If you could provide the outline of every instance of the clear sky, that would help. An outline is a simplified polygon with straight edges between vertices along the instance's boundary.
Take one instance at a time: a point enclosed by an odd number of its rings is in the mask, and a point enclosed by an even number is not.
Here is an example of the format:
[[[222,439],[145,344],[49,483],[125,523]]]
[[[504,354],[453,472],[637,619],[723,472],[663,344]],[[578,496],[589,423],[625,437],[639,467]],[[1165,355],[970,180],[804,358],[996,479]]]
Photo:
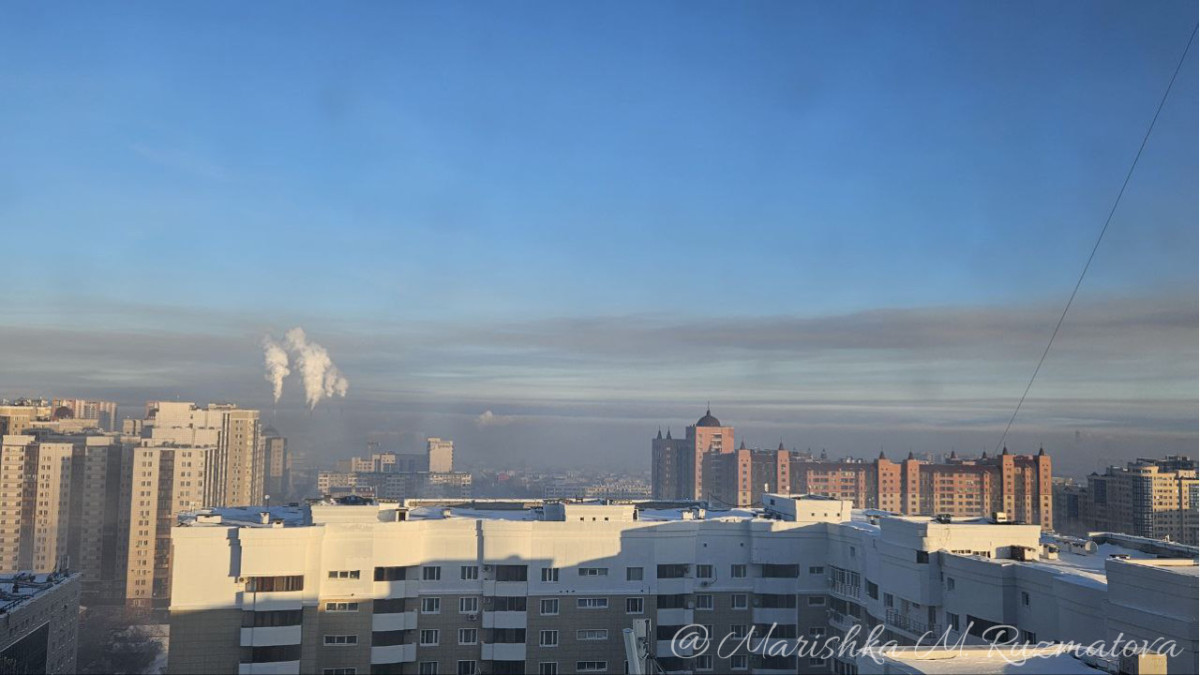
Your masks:
[[[188,398],[220,397],[266,408],[257,338],[299,324],[328,347],[351,382],[352,440],[333,435],[312,447],[339,455],[375,429],[460,435],[485,452],[546,456],[568,441],[578,453],[619,438],[614,461],[641,466],[656,426],[694,421],[709,398],[754,442],[823,443],[844,454],[879,446],[986,447],[1006,420],[1072,287],[1197,18],[1195,2],[935,3],[660,2],[558,3],[5,3],[0,8],[0,197],[5,287],[0,329],[2,395],[108,393],[130,403],[167,392]],[[1197,61],[1194,45],[1123,202],[1030,404],[1026,442],[1108,431],[1119,455],[1196,447]],[[508,424],[472,424],[484,409]]]

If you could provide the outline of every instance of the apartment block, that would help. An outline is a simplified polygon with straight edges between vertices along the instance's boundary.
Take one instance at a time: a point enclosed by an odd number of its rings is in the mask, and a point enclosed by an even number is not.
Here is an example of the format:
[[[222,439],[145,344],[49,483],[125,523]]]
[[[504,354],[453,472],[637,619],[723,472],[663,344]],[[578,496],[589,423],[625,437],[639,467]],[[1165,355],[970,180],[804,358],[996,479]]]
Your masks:
[[[672,438],[670,428],[664,437],[660,429],[657,437],[652,440],[652,491],[654,499],[673,500],[703,499],[704,490],[704,458],[710,454],[735,453],[734,427],[722,425],[709,409],[696,423],[687,427],[683,438]]]
[[[94,400],[76,399],[56,399],[52,401],[52,406],[56,412],[63,408],[70,410],[73,418],[92,419],[97,420],[100,429],[107,431],[118,431],[118,421],[117,406],[116,402]]]
[[[77,642],[80,604],[80,578],[78,574],[43,574],[22,573],[0,575],[0,671],[7,673],[43,673],[49,675],[69,675],[76,672]]]
[[[435,438],[427,438],[427,445],[428,471],[432,473],[450,473],[454,471],[453,463],[454,446],[452,440]]]
[[[1155,539],[1167,539],[1189,545],[1197,545],[1198,517],[1200,506],[1200,482],[1197,477],[1196,461],[1186,456],[1173,456],[1160,459],[1140,459],[1123,467],[1110,467],[1102,474],[1094,473],[1088,476],[1086,488],[1076,487],[1073,491],[1077,506],[1074,514],[1079,520],[1073,523],[1073,530],[1118,532]]]
[[[690,428],[682,441],[660,434],[652,440],[652,480],[656,499],[702,499],[717,507],[746,507],[760,505],[762,494],[776,492],[824,495],[851,501],[855,507],[877,509],[907,515],[948,515],[960,517],[978,517],[1001,512],[1020,522],[1040,524],[1045,529],[1053,529],[1054,518],[1051,457],[1042,449],[1035,455],[1011,455],[1006,448],[995,457],[959,458],[955,452],[942,462],[919,461],[912,453],[902,461],[889,460],[882,452],[877,460],[830,460],[823,454],[819,457],[787,450],[782,443],[773,451],[732,447],[733,427],[720,427],[710,413]],[[689,480],[693,474],[691,462],[699,462],[700,490],[691,492]],[[699,440],[707,428],[719,433],[718,442],[701,447]]]
[[[186,511],[195,511],[205,506],[208,464],[214,450],[210,448],[168,447],[136,447],[131,450],[131,486],[127,518],[129,535],[125,563],[126,585],[124,595],[126,604],[137,607],[165,607],[169,599],[169,577],[171,561],[170,532],[177,515]]]
[[[205,504],[211,506],[262,504],[267,471],[264,445],[260,439],[261,431],[259,411],[242,409],[230,404],[212,404],[202,408],[191,402],[169,402],[155,401],[147,404],[148,411],[143,430],[146,445],[213,448],[207,467]]]
[[[854,512],[844,499],[766,494],[767,508],[718,511],[668,504],[495,502],[469,505],[322,503],[288,514],[274,508],[258,522],[228,522],[219,509],[174,528],[169,673],[623,673],[626,665],[620,632],[640,619],[651,619],[655,661],[665,672],[852,673],[855,656],[823,658],[778,654],[777,644],[879,627],[881,640],[909,644],[943,633],[966,644],[984,644],[983,633],[996,626],[1012,626],[1014,643],[1111,640],[1115,637],[1175,639],[1183,650],[1171,665],[1191,667],[1197,657],[1195,549],[1183,549],[1183,558],[1163,558],[1164,551],[1110,539],[1079,547],[1046,543],[1040,526]],[[681,650],[671,644],[681,627],[703,625],[714,641]],[[759,649],[716,650],[715,643],[725,635],[757,637]]]
[[[263,454],[266,471],[264,479],[264,498],[268,497],[276,502],[284,501],[290,497],[293,489],[292,484],[291,471],[292,461],[287,445],[287,439],[283,437],[272,427],[267,427],[262,431]]]

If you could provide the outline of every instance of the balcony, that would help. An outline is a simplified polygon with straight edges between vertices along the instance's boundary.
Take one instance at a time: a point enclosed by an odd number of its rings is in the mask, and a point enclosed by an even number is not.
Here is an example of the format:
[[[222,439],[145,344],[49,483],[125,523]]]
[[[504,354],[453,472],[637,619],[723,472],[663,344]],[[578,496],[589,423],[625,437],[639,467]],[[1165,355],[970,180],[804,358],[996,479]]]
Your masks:
[[[849,631],[853,626],[857,625],[861,627],[863,625],[861,621],[847,614],[839,612],[833,610],[829,610],[828,615],[831,628],[843,632]]]
[[[301,609],[304,591],[285,591],[247,592],[243,591],[241,595],[241,609],[252,611],[270,611],[294,609]]]
[[[886,624],[890,627],[899,629],[906,632],[915,637],[919,637],[929,632],[937,634],[940,627],[938,624],[930,624],[913,619],[894,609],[888,609],[885,618]]]
[[[484,611],[482,615],[482,628],[527,628],[528,624],[528,613],[524,611]]]
[[[288,661],[284,662],[254,663],[240,663],[238,669],[238,675],[299,675],[300,671],[300,661]]]
[[[800,584],[798,579],[785,577],[770,577],[768,578],[757,578],[753,579],[753,589],[756,594],[775,594],[779,595],[796,594]]]
[[[483,643],[481,651],[481,660],[522,661],[526,659],[526,645],[523,643]]]
[[[695,614],[693,609],[683,608],[669,608],[667,609],[657,609],[656,620],[655,625],[687,625],[693,623]]]
[[[411,630],[417,628],[417,615],[415,611],[408,612],[377,614],[372,614],[372,631]]]
[[[292,626],[254,627],[241,627],[241,634],[240,645],[244,647],[257,647],[287,645],[301,645],[301,624]]]
[[[401,644],[397,645],[385,646],[371,648],[371,664],[387,664],[404,662],[408,663],[415,662],[416,658],[416,644]]]
[[[686,649],[682,644],[676,643],[672,640],[656,640],[656,651],[655,655],[660,658],[677,656],[682,658],[686,658],[691,656],[693,652],[689,645]],[[675,646],[673,650],[673,642]]]
[[[794,607],[789,608],[779,607],[754,607],[752,615],[755,624],[794,624],[797,622],[798,610]]]
[[[862,597],[861,585],[852,585],[844,582],[830,581],[829,583],[829,587],[831,594],[847,599],[861,601]]]

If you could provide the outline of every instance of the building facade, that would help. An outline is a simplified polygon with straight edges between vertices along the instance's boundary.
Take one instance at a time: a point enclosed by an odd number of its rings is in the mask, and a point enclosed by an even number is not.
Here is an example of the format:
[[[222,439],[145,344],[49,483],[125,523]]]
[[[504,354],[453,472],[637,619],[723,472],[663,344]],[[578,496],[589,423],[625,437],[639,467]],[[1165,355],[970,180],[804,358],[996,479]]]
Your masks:
[[[1087,643],[1116,637],[1175,639],[1182,647],[1174,667],[1196,659],[1196,560],[1164,559],[1106,542],[1092,554],[1044,545],[1040,526],[894,516],[852,516],[845,500],[766,495],[767,510],[717,516],[694,507],[669,509],[662,504],[538,504],[516,510],[497,503],[491,516],[479,505],[460,513],[452,507],[399,508],[394,505],[317,504],[295,526],[265,517],[261,525],[223,523],[219,514],[175,528],[169,672],[310,673],[625,673],[621,631],[637,620],[651,619],[656,662],[665,672],[854,673],[854,656],[781,655],[772,645],[878,628],[881,640],[909,644],[945,631],[950,639],[978,645],[992,626],[1012,625],[1014,641],[1076,640]],[[689,624],[703,626],[714,641],[680,651],[671,640]],[[748,636],[752,642],[734,650],[715,650],[721,636]]]
[[[1200,487],[1195,460],[1182,456],[1173,456],[1162,459],[1140,459],[1123,467],[1110,467],[1102,474],[1093,473],[1088,478],[1086,488],[1078,487],[1072,491],[1077,505],[1073,515],[1077,518],[1068,528],[1081,532],[1094,531],[1110,531],[1157,539],[1167,539],[1193,546],[1197,545],[1198,515],[1200,507]]]
[[[651,477],[653,498],[663,500],[691,500],[704,498],[704,482],[705,457],[711,454],[735,453],[734,427],[722,425],[709,409],[695,424],[686,427],[684,437],[679,439],[673,438],[669,429],[664,437],[661,431],[652,441],[652,466]]]
[[[0,576],[0,673],[43,673],[49,675],[69,675],[76,672],[78,627],[80,606],[80,577],[76,574],[36,574],[23,573]]]
[[[733,427],[723,427],[708,413],[679,440],[660,434],[652,440],[652,479],[654,499],[703,499],[715,507],[734,508],[761,505],[762,494],[774,492],[823,495],[849,500],[858,508],[877,509],[905,515],[948,515],[960,517],[978,517],[1000,512],[1019,522],[1036,523],[1049,530],[1054,527],[1052,461],[1043,448],[1035,455],[1013,455],[1006,449],[995,457],[961,458],[955,453],[940,463],[916,459],[912,453],[902,461],[889,460],[883,453],[874,461],[852,459],[835,461],[786,449],[781,442],[776,450],[733,449]],[[698,489],[693,489],[692,479],[699,476]]]

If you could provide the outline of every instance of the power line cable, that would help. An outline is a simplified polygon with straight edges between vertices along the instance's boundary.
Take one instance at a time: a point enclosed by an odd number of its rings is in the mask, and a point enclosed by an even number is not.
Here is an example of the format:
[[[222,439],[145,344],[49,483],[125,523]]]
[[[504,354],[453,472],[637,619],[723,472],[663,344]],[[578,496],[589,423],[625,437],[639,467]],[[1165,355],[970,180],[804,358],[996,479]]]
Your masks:
[[[1014,410],[996,447],[996,451],[999,451],[1050,350],[1053,343],[1075,298],[1124,194],[1177,77],[1200,27],[1199,23],[1191,33],[1177,65],[1145,134],[1108,215],[1058,321],[1047,345],[1037,364],[1029,381]]]

